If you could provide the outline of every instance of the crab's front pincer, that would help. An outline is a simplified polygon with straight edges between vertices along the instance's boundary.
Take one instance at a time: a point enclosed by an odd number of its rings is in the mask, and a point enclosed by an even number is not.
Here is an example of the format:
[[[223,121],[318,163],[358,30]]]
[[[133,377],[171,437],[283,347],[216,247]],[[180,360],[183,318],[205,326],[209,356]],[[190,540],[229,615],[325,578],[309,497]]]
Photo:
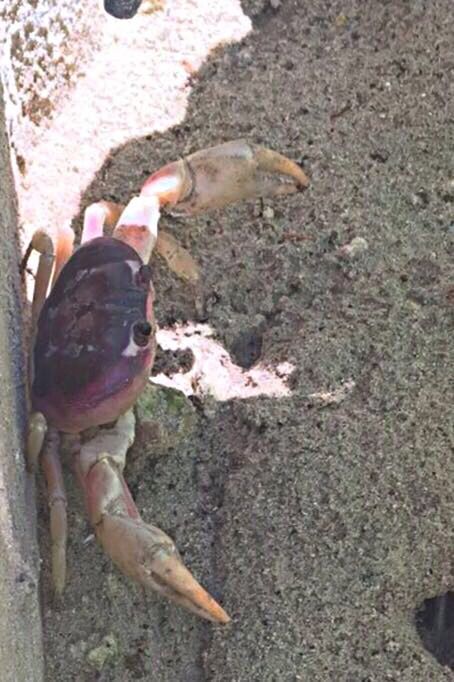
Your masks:
[[[169,164],[152,174],[145,183],[141,192],[141,196],[158,196],[162,204],[168,206],[171,212],[180,215],[194,215],[198,213],[224,207],[229,204],[248,199],[267,196],[283,196],[305,189],[309,183],[309,179],[300,167],[295,162],[276,152],[240,139],[197,152],[183,159]]]

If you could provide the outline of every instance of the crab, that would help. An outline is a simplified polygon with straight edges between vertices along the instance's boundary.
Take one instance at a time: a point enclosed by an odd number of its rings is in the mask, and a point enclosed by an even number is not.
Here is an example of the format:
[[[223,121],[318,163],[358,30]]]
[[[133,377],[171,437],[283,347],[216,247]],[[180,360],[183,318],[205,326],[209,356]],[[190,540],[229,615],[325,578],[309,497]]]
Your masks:
[[[102,547],[120,570],[143,587],[152,589],[210,621],[225,625],[230,619],[227,613],[202,587],[183,564],[175,544],[162,530],[142,520],[123,476],[127,452],[134,440],[134,403],[148,381],[156,350],[156,325],[153,312],[154,293],[149,262],[153,251],[157,251],[175,273],[196,285],[201,275],[191,255],[167,232],[157,230],[161,208],[174,214],[190,216],[241,200],[268,195],[285,195],[307,187],[308,178],[298,164],[271,150],[238,140],[200,151],[163,167],[148,177],[139,194],[125,206],[102,201],[89,206],[85,212],[80,247],[73,252],[74,234],[71,228],[35,232],[24,259],[35,249],[40,253],[32,304],[31,407],[27,448],[28,464],[33,469],[39,457],[47,483],[52,551],[52,581],[57,596],[62,594],[66,579],[66,500],[59,454],[61,434],[74,434],[73,466],[84,495],[89,520]],[[106,227],[112,236],[103,234]]]

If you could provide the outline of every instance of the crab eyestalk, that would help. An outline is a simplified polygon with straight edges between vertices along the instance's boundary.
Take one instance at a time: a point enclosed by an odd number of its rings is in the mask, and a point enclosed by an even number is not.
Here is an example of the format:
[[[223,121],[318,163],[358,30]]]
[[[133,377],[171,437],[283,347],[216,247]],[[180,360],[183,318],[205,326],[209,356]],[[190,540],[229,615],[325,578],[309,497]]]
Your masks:
[[[134,440],[135,417],[131,411],[120,417],[113,429],[105,430],[83,445],[76,461],[76,469],[80,483],[84,489],[88,513],[99,541],[108,555],[123,573],[146,588],[154,590],[202,617],[213,622],[225,624],[231,620],[222,608],[197,582],[183,564],[172,540],[160,529],[144,522],[141,518],[122,474],[128,449]]]
[[[150,176],[142,188],[142,196],[158,196],[162,205],[167,205],[172,213],[179,215],[194,215],[200,212],[219,208],[243,200],[266,196],[281,196],[300,191],[308,186],[309,180],[303,171],[295,162],[280,154],[266,148],[248,143],[244,140],[237,140],[197,152],[181,160],[168,164]]]

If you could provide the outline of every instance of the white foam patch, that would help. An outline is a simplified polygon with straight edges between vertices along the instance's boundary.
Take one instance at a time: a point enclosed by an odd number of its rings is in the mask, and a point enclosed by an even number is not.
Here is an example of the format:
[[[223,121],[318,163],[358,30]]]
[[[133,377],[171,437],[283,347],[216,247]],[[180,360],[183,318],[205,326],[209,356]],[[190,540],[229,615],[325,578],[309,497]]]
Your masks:
[[[157,333],[157,342],[165,350],[191,350],[194,356],[194,362],[190,371],[185,373],[177,373],[169,377],[162,373],[150,379],[152,383],[179,390],[187,396],[194,395],[202,396],[209,394],[221,402],[235,398],[242,399],[261,396],[280,397],[289,396],[291,392],[287,380],[295,368],[290,362],[281,362],[275,368],[267,367],[261,363],[248,370],[236,365],[225,348],[213,338],[213,331],[209,325],[188,323],[168,329],[160,329]]]

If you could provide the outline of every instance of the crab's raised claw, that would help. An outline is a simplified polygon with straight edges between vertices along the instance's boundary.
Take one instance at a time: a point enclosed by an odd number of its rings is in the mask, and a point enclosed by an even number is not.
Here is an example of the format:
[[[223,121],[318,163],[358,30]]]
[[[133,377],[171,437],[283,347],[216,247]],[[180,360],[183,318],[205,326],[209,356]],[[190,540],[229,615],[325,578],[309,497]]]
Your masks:
[[[134,439],[135,415],[130,411],[120,417],[114,427],[103,430],[83,445],[76,461],[76,470],[85,493],[88,514],[102,546],[122,572],[146,588],[153,589],[206,619],[223,624],[229,622],[230,618],[225,612],[196,581],[182,563],[174,543],[164,532],[142,520],[122,474],[127,451]]]
[[[162,205],[168,205],[172,213],[179,215],[194,215],[200,212],[223,207],[234,202],[257,197],[286,195],[306,188],[309,183],[309,179],[297,164],[281,154],[259,146],[248,143],[244,140],[236,140],[198,152],[178,161],[168,164],[150,176],[142,188],[142,195],[157,195]]]

